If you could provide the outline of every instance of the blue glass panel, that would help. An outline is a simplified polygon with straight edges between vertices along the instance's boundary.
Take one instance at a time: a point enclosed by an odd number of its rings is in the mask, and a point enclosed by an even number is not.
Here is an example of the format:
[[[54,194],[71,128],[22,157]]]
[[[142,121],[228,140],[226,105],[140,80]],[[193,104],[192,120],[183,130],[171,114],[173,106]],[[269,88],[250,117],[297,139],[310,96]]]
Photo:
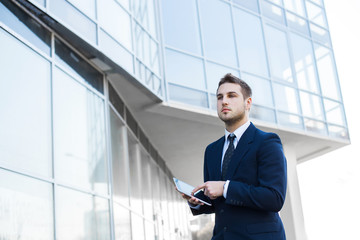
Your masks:
[[[0,93],[1,99],[0,104],[1,120],[0,129],[0,164],[43,176],[52,177],[52,163],[51,158],[52,154],[51,145],[51,107],[50,103],[51,99],[50,94],[50,63],[45,59],[15,38],[0,28]]]
[[[258,2],[257,0],[256,1],[254,0],[233,0],[234,3],[238,4],[255,12],[258,12],[259,11]]]
[[[141,0],[132,0],[133,4],[133,10],[132,8],[133,14],[137,20],[146,30],[150,32],[151,35],[155,37],[156,35],[156,24],[155,19],[156,19],[155,15],[154,4],[154,0],[145,0],[147,1]]]
[[[114,221],[114,225],[115,239],[132,239],[131,236],[131,226],[130,215],[130,211],[122,206],[114,202],[113,207]]]
[[[93,43],[96,43],[96,24],[70,4],[64,0],[50,0],[50,11],[56,16],[63,22],[72,28],[78,33],[85,38]]]
[[[292,114],[278,112],[277,117],[279,118],[277,118],[280,125],[287,126],[291,128],[304,129],[303,122],[302,118],[296,115],[292,115]]]
[[[183,50],[198,54],[201,54],[201,47],[199,31],[199,26],[196,7],[196,2],[192,0],[171,1],[167,0],[162,0],[161,3],[162,17],[164,36],[165,40],[165,44]]]
[[[238,54],[240,65],[241,70],[264,76],[268,76],[268,71],[263,37],[261,23],[259,18],[253,15],[236,8],[234,8],[234,14],[235,30],[237,45]]]
[[[271,109],[266,108],[255,105],[253,105],[250,112],[250,118],[253,118],[261,120],[266,122],[270,122],[274,123],[276,122],[275,111]]]
[[[263,106],[272,107],[274,106],[272,93],[271,84],[269,80],[267,80],[251,75],[243,73],[242,76],[243,80],[248,83],[252,90],[253,95],[252,100],[253,98],[253,103],[256,104]]]
[[[297,90],[293,88],[278,84],[273,84],[275,102],[277,110],[285,111],[286,112],[299,114],[300,111],[299,106],[299,100]]]
[[[333,55],[331,51],[327,48],[320,45],[314,44],[316,60],[321,89],[323,96],[325,96],[333,99],[340,100],[340,94],[338,82],[337,75],[335,67]]]
[[[279,23],[284,24],[285,24],[284,15],[283,9],[279,7],[264,0],[262,0],[261,3],[263,15]]]
[[[37,22],[15,6],[11,3],[5,1],[4,3],[0,3],[0,21],[2,22],[13,31],[18,34],[45,53],[50,55],[51,36],[49,32]]]
[[[342,127],[331,125],[328,126],[329,134],[329,135],[337,138],[345,139],[349,139],[349,134],[347,129]]]
[[[316,75],[316,70],[314,57],[313,48],[311,42],[307,39],[295,34],[290,33],[290,37],[291,41],[293,61],[295,72],[299,88],[307,90],[315,93],[319,93],[318,81]]]
[[[130,15],[117,3],[113,0],[100,0],[98,6],[98,19],[100,24],[103,28],[105,30],[125,47],[132,51],[131,25]]]
[[[169,96],[171,100],[177,101],[188,104],[201,107],[208,108],[209,104],[208,105],[208,100],[207,93],[205,92],[198,91],[171,84],[168,84],[169,88],[168,90],[169,92]]]
[[[231,73],[236,76],[239,77],[239,72],[236,70],[226,67],[216,64],[209,62],[207,62],[206,73],[207,83],[208,89],[211,94],[216,94],[217,88],[218,88],[218,84],[221,78],[224,77],[225,74],[230,73]]]
[[[205,84],[203,60],[187,55],[167,49],[166,52],[166,78],[168,82],[176,83],[176,84],[190,87],[204,90],[206,89]]]
[[[70,2],[81,11],[91,18],[94,19],[95,19],[95,0],[67,0]]]
[[[300,92],[300,96],[302,111],[302,113],[304,116],[319,120],[324,120],[324,116],[322,103],[321,102],[321,98],[315,95],[304,92]]]
[[[300,16],[305,17],[305,13],[304,4],[303,5],[304,0],[284,0],[284,7],[288,10],[293,12]]]
[[[310,27],[311,35],[313,39],[318,41],[325,45],[330,46],[330,39],[329,32],[327,30],[317,26],[313,24],[310,24]]]
[[[308,23],[306,20],[291,13],[287,12],[286,14],[287,22],[288,26],[293,29],[298,31],[306,35],[310,35],[309,30]]]
[[[324,104],[327,122],[330,123],[342,126],[346,126],[344,112],[342,104],[337,102],[325,99],[324,100]]]
[[[286,35],[286,33],[268,25],[265,25],[265,31],[269,62],[270,64],[270,72],[272,77],[285,81],[289,82],[293,82],[293,75],[290,63],[289,50]]]
[[[229,4],[225,3],[221,1],[213,0],[199,0],[201,20],[202,32],[204,47],[204,51],[205,56],[211,59],[224,64],[231,66],[238,66],[237,62],[233,31],[230,8]]]
[[[324,10],[320,7],[310,2],[306,2],[307,15],[308,15],[309,20],[325,28],[327,27],[327,25]]]
[[[326,124],[324,122],[320,121],[316,121],[312,119],[309,119],[305,118],[304,121],[305,127],[307,131],[317,133],[324,135],[328,134],[327,133]]]

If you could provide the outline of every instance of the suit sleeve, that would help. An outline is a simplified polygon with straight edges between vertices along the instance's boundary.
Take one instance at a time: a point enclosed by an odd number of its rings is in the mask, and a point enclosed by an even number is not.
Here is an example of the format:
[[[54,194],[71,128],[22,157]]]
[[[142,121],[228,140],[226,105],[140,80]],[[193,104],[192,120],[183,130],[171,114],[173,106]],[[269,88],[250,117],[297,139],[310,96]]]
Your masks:
[[[190,208],[192,212],[193,215],[208,214],[214,213],[215,211],[214,206],[202,205],[201,205],[199,209],[196,209]],[[204,172],[203,170],[204,176],[204,182],[208,181],[209,177],[209,173],[207,167],[207,161],[206,163],[207,158],[208,148],[205,150],[204,163]],[[209,198],[206,196],[205,196],[203,191],[200,191],[199,193],[194,196],[196,196],[201,199],[208,199],[209,202],[211,202],[210,198]]]
[[[280,211],[284,203],[285,199],[287,179],[286,161],[280,139],[277,135],[273,133],[265,134],[265,137],[256,154],[257,166],[257,185],[252,185],[244,182],[236,181],[230,181],[228,188],[226,202],[228,204],[251,208],[259,210],[275,212]]]

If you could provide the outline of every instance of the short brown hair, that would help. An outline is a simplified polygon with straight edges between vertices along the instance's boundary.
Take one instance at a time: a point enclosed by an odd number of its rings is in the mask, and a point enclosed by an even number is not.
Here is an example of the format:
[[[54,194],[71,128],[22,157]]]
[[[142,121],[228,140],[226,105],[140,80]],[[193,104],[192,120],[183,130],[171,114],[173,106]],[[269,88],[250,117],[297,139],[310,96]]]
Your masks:
[[[241,93],[243,94],[245,100],[246,99],[252,96],[252,91],[250,87],[246,82],[235,76],[230,73],[227,73],[224,77],[220,79],[218,86],[218,89],[222,84],[227,83],[234,83],[240,85],[241,89]]]

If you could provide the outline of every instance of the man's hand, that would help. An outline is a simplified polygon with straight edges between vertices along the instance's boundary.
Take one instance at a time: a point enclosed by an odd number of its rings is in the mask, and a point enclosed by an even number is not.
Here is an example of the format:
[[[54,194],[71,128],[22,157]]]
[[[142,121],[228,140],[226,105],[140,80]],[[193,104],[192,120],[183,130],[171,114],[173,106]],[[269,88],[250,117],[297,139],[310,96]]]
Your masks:
[[[224,184],[227,182],[223,181],[208,181],[203,184],[198,186],[192,191],[192,195],[201,189],[204,189],[204,194],[213,200],[221,196],[223,196],[223,190]]]
[[[188,202],[194,205],[203,205],[205,204],[199,201],[199,200],[194,197],[190,197],[178,191],[179,190],[175,187],[176,190],[182,195],[183,199],[187,200]]]

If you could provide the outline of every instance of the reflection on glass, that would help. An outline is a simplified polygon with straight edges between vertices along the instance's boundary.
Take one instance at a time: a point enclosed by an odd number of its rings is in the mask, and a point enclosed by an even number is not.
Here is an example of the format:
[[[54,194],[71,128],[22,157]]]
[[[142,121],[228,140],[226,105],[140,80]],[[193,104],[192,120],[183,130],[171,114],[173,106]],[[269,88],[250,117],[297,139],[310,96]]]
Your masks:
[[[213,0],[199,0],[203,41],[204,43],[204,54],[209,58],[215,61],[231,66],[238,66],[237,62],[234,39],[231,17],[230,5],[221,1]]]
[[[56,210],[57,216],[56,223],[57,235],[58,239],[75,240],[110,240],[110,221],[108,201],[100,198],[62,187],[58,187],[56,194]]]
[[[72,6],[71,4],[64,0],[50,0],[50,11],[69,26],[71,26],[78,33],[85,37],[93,43],[96,43],[96,24],[91,20],[79,11]]]
[[[101,50],[102,51],[110,58],[116,63],[126,70],[131,73],[133,73],[134,69],[133,58],[132,54],[130,53],[122,46],[105,32],[101,29],[99,31],[99,46]]]
[[[130,50],[132,50],[131,31],[131,22],[129,14],[114,0],[101,0],[100,4],[98,4],[98,18],[99,22],[104,29],[124,46]]]
[[[294,128],[303,129],[303,122],[301,117],[294,115],[286,113],[278,112],[277,116],[278,118],[278,123],[284,126],[289,126],[287,127]]]
[[[322,8],[308,1],[306,1],[306,5],[307,13],[309,20],[321,26],[326,28],[327,26],[324,12]]]
[[[138,215],[132,212],[131,213],[131,223],[132,229],[131,227],[132,233],[132,239],[140,240],[144,240],[145,239],[144,222],[143,218],[142,218]]]
[[[152,36],[155,36],[156,34],[155,14],[154,5],[154,0],[149,0],[145,1],[141,0],[132,0],[133,9],[133,13],[135,17],[146,30],[149,31]]]
[[[150,171],[150,158],[147,153],[145,153],[142,149],[141,152],[141,165],[142,187],[142,191],[144,210],[144,216],[152,221],[153,217],[153,211],[152,190],[152,177]]]
[[[204,71],[203,60],[187,55],[174,51],[166,49],[166,75],[167,81],[181,85],[190,87],[204,90],[206,89],[204,75]]]
[[[182,102],[190,105],[203,107],[206,108],[209,106],[208,101],[207,93],[179,86],[171,84],[168,84],[168,91],[170,99],[176,101]]]
[[[273,85],[276,108],[279,110],[291,113],[295,113],[298,114],[299,112],[299,102],[297,90],[293,88],[278,84]]]
[[[226,67],[216,64],[209,62],[207,62],[207,66],[206,73],[207,83],[208,89],[211,94],[216,94],[217,88],[218,88],[218,84],[221,78],[224,77],[225,74],[230,73],[231,73],[236,76],[239,77],[239,72],[236,70]]]
[[[37,22],[32,18],[21,10],[20,10],[11,3],[5,0],[4,3],[0,3],[0,21],[2,22],[11,29],[20,35],[32,44],[41,50],[45,53],[49,55],[50,53],[51,37],[49,32]]]
[[[329,131],[329,135],[337,138],[348,139],[349,139],[349,134],[347,129],[342,127],[331,125],[328,126]]]
[[[308,24],[306,20],[288,12],[286,13],[287,23],[289,27],[294,29],[306,35],[307,35],[311,34],[309,32]]]
[[[319,92],[318,82],[315,71],[315,64],[312,45],[309,40],[299,36],[300,35],[290,33],[290,37],[292,45],[293,59],[294,66],[295,72],[297,79],[299,89],[304,89],[315,93]]]
[[[268,76],[268,72],[265,49],[262,31],[261,23],[259,18],[251,14],[245,12],[239,9],[234,8],[234,14],[235,30],[239,60],[240,68],[242,71],[246,71],[252,73],[264,76]]]
[[[104,93],[103,86],[103,75],[101,74],[88,63],[72,50],[58,39],[55,39],[55,59],[57,63],[58,63],[70,73],[76,77],[78,81],[85,82],[89,84],[101,93]]]
[[[233,2],[249,9],[253,11],[258,12],[259,10],[258,6],[258,2],[257,1],[249,0],[233,0]]]
[[[252,107],[250,113],[250,118],[253,118],[258,119],[263,121],[275,123],[276,121],[275,113],[274,110],[262,107],[256,105],[252,105]]]
[[[67,0],[70,2],[84,13],[88,16],[93,19],[95,19],[95,0]]]
[[[273,99],[271,85],[270,81],[251,75],[247,74],[244,73],[243,75],[242,73],[243,79],[246,83],[247,82],[252,89],[253,97],[252,95],[253,103],[256,104],[269,107],[273,107],[274,103],[273,104]]]
[[[127,240],[131,239],[131,229],[130,214],[129,210],[126,209],[120,205],[116,203],[113,204],[114,221],[114,225],[115,239],[118,240]]]
[[[319,78],[321,87],[322,93],[325,96],[336,100],[340,100],[340,95],[338,82],[337,75],[335,67],[333,55],[331,51],[329,49],[319,45],[316,44],[314,45],[315,49],[315,54],[317,65]]]
[[[324,99],[324,104],[327,122],[330,123],[342,126],[346,126],[345,121],[343,107],[340,103],[333,101],[329,101],[331,100]]]
[[[130,203],[132,208],[142,214],[143,213],[142,198],[141,178],[142,178],[140,170],[140,160],[139,145],[133,137],[129,134],[128,135],[128,152],[129,156],[130,178],[130,187],[131,199]]]
[[[128,183],[127,179],[128,179],[127,175],[128,171],[127,165],[125,161],[124,142],[124,134],[125,128],[123,124],[111,108],[110,115],[111,138],[112,160],[112,166],[113,188],[113,197],[114,201],[121,203],[125,205],[129,205]]]
[[[305,17],[305,12],[303,2],[305,0],[285,0],[284,2],[284,6],[286,9],[291,11],[297,14],[298,15]]]
[[[323,108],[321,102],[321,98],[315,95],[303,92],[300,92],[300,96],[302,111],[302,113],[304,116],[319,120],[324,120]]]
[[[30,2],[32,2],[36,3],[36,2],[40,4],[44,7],[45,7],[45,4],[46,0],[30,0]]]
[[[327,30],[317,26],[313,24],[310,24],[310,27],[311,35],[313,39],[318,41],[325,45],[329,46],[330,44],[330,39],[329,32]]]
[[[191,52],[197,54],[201,54],[201,48],[199,30],[199,26],[196,7],[196,2],[191,0],[174,1],[162,0],[161,3],[164,36],[165,44],[179,49]]]
[[[105,144],[105,127],[104,104],[103,100],[79,84],[66,74],[57,68],[54,71],[53,87],[54,121],[54,145],[56,168],[56,179],[88,189],[92,189],[105,194],[107,193],[107,174]]]
[[[0,169],[0,239],[27,239],[46,240],[53,239],[54,234],[53,223],[53,211],[52,186],[50,184]]]
[[[304,121],[305,126],[306,130],[312,132],[321,134],[325,135],[327,132],[325,123],[321,121],[316,121],[312,119],[309,119],[305,118]]]
[[[263,15],[281,24],[285,24],[283,9],[270,3],[264,0],[262,0],[261,3],[262,7]]]
[[[51,151],[50,86],[50,66],[49,62],[4,31],[0,27],[0,69],[1,73],[0,82],[0,94],[1,98],[0,105],[1,118],[0,131],[0,163],[4,163],[9,166],[22,169],[27,171],[49,177],[52,175]]]
[[[292,70],[290,65],[289,50],[285,32],[279,30],[268,25],[266,25],[265,28],[267,47],[268,53],[269,59],[271,76],[288,82],[293,82]]]

